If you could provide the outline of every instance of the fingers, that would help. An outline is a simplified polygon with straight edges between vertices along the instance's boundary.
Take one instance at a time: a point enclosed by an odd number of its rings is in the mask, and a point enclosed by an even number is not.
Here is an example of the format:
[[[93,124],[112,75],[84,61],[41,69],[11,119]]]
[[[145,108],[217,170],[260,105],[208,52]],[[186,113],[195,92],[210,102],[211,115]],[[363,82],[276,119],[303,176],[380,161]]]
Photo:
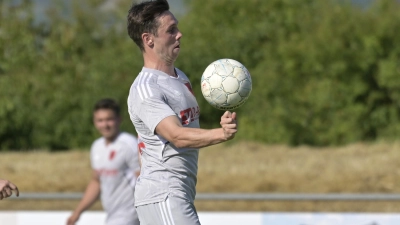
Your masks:
[[[226,111],[221,118],[221,123],[220,121],[221,126],[223,129],[224,135],[227,141],[233,138],[237,132],[237,124],[236,117],[237,117],[235,112],[233,113]]]
[[[233,123],[237,124],[236,119],[237,117],[235,112],[232,113],[228,111],[226,111],[221,118],[221,123],[220,121],[221,126],[224,124],[229,124]]]
[[[236,133],[237,133],[237,130],[235,124],[228,124],[224,126],[223,125],[223,130],[225,139],[228,140],[232,139],[234,138]]]
[[[16,196],[19,196],[19,191],[16,185],[7,180],[0,180],[0,187],[1,185],[0,192],[0,200],[1,200],[8,197],[12,195],[13,191],[15,191]]]
[[[231,112],[227,111],[223,114],[222,118],[230,118],[231,116]]]
[[[236,118],[236,112],[233,112],[233,113],[229,111],[226,111],[222,116],[221,118],[231,118],[235,120]]]
[[[18,187],[14,184],[10,182],[9,185],[10,188],[15,191],[17,198],[19,195],[19,191]]]
[[[2,191],[2,195],[4,199],[5,198],[9,197],[9,196],[4,188]]]
[[[230,124],[226,124],[222,125],[222,129],[223,127],[226,131],[228,129],[232,129],[236,130],[237,129],[237,125],[234,123],[228,123]]]
[[[8,197],[12,195],[12,192],[10,187],[8,186],[7,185],[4,189],[5,193],[6,191],[7,197]]]
[[[15,190],[15,194],[18,198],[19,196],[19,189],[17,187],[13,190]]]
[[[14,190],[17,189],[16,185],[10,182],[9,182],[8,186],[12,189]]]
[[[234,120],[236,120],[236,112],[233,112],[231,118]]]

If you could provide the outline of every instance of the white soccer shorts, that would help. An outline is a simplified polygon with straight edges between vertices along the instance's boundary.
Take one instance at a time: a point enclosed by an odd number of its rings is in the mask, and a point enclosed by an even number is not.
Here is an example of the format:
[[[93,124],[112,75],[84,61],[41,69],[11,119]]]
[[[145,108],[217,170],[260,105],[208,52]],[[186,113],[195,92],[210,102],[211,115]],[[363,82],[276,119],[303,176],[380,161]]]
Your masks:
[[[183,199],[171,196],[168,196],[166,200],[162,202],[155,203],[138,206],[136,208],[139,218],[141,225],[200,225],[199,219],[195,208],[193,204]]]

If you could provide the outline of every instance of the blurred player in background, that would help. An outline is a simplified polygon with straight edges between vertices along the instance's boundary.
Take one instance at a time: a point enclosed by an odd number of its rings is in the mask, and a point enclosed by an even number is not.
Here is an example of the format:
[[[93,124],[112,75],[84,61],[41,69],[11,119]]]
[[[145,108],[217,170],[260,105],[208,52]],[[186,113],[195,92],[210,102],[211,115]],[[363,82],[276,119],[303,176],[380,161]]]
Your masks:
[[[93,170],[93,175],[79,204],[71,216],[67,219],[67,225],[72,225],[76,223],[82,213],[92,205],[101,196],[102,205],[107,214],[106,225],[139,225],[139,221],[137,215],[134,205],[134,186],[140,170],[137,147],[137,138],[130,134],[125,132],[120,132],[120,127],[121,119],[119,106],[113,99],[102,99],[95,104],[93,114],[93,120],[96,128],[102,136],[102,137],[94,141],[91,147],[91,163]]]
[[[134,5],[129,10],[127,27],[129,35],[141,50],[144,61],[144,66],[131,87],[128,99],[128,109],[133,123],[138,134],[139,148],[142,163],[141,172],[136,185],[135,201],[141,225],[194,225],[200,224],[194,204],[196,190],[198,159],[199,148],[217,144],[232,139],[237,131],[236,114],[226,111],[221,118],[220,124],[221,128],[208,130],[199,128],[199,120],[200,110],[189,81],[186,75],[174,66],[180,50],[180,41],[182,34],[178,28],[178,21],[170,11],[168,2],[164,0],[142,2]]]
[[[16,185],[7,180],[0,179],[0,200],[3,200],[1,199],[6,198],[12,195],[12,191],[15,191],[16,196],[19,196],[19,191]]]

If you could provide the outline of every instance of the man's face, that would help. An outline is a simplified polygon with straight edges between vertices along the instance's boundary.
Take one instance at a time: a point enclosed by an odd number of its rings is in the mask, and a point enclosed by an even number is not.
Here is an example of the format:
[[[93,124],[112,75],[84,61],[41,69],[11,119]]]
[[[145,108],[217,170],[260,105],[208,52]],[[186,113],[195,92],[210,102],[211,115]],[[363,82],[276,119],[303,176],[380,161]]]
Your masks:
[[[99,109],[94,112],[94,124],[96,128],[103,137],[107,139],[113,139],[118,134],[119,130],[119,126],[121,121],[120,117],[118,117],[114,111],[110,109]]]
[[[154,36],[154,49],[157,54],[161,59],[169,64],[171,64],[175,61],[179,54],[180,48],[180,39],[182,35],[178,28],[178,21],[170,11],[167,11],[160,15],[158,19],[159,24],[160,24],[157,32],[157,36]]]

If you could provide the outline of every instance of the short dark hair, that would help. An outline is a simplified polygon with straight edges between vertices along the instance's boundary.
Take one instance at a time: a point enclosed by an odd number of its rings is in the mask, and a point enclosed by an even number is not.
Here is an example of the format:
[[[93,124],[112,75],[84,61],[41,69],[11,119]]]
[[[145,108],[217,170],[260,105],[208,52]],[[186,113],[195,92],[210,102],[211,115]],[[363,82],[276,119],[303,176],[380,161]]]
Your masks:
[[[158,22],[158,17],[164,12],[169,10],[169,5],[167,0],[155,0],[153,1],[146,1],[139,3],[133,4],[128,12],[127,21],[127,27],[128,33],[130,37],[136,44],[143,53],[144,51],[144,46],[141,35],[144,33],[150,33],[157,36],[157,30],[160,24]]]
[[[113,99],[109,98],[105,98],[100,100],[94,105],[93,112],[95,112],[101,109],[111,109],[119,118],[120,114],[120,107],[118,103]]]

